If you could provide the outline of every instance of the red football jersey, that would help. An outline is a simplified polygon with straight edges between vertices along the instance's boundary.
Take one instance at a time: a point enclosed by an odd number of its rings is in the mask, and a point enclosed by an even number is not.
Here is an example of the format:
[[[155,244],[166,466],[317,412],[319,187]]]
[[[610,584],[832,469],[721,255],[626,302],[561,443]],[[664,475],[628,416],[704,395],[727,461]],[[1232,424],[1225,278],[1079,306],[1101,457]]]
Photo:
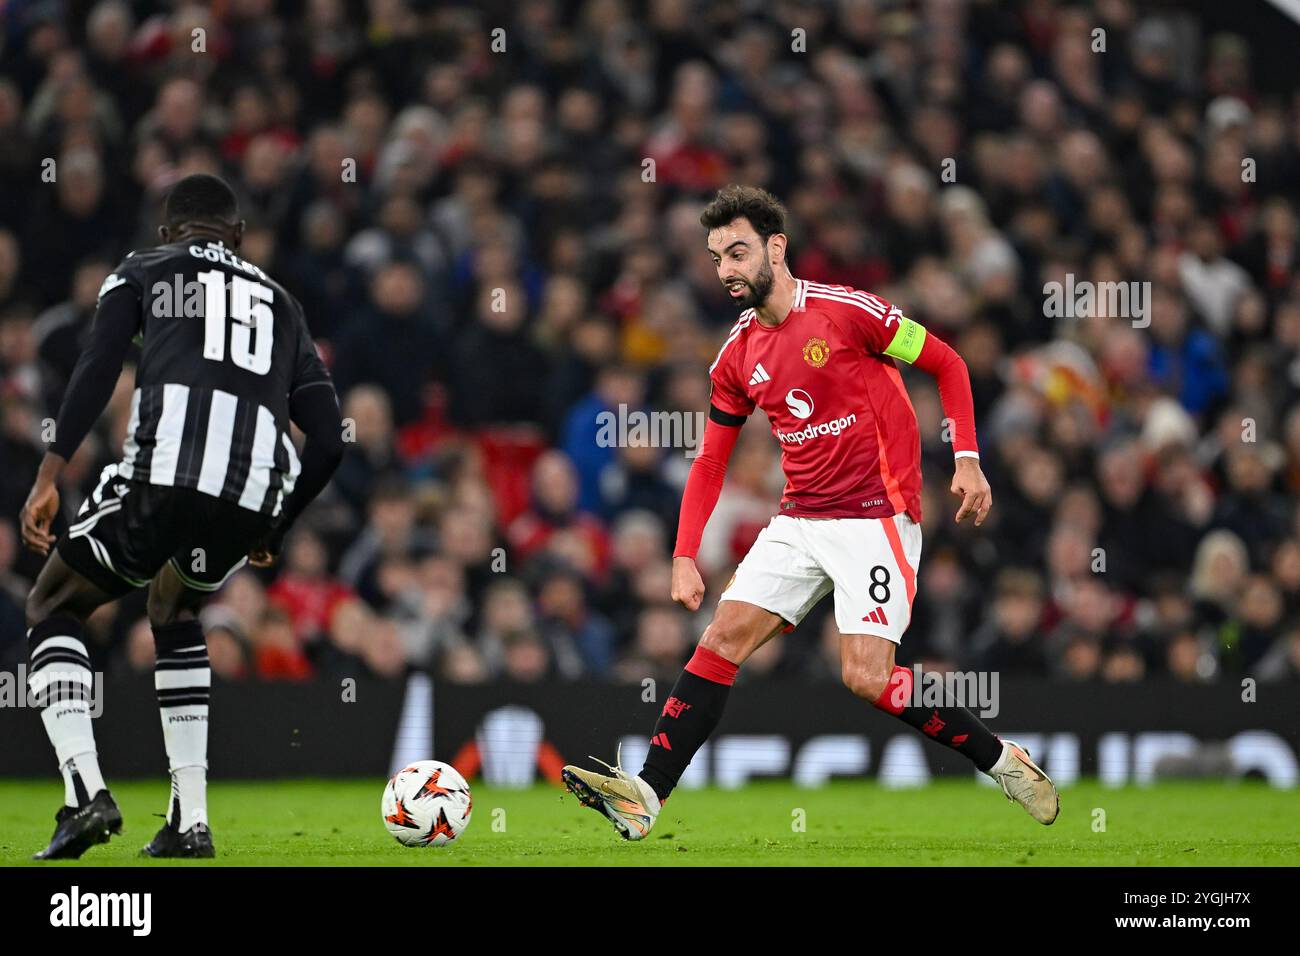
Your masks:
[[[758,406],[764,410],[782,450],[782,465],[787,480],[780,513],[808,517],[887,517],[903,511],[919,523],[921,519],[920,437],[916,416],[894,359],[914,362],[925,339],[925,329],[907,319],[895,305],[873,294],[799,279],[792,310],[778,328],[762,326],[751,309],[744,312],[730,332],[710,370],[712,405],[729,414],[747,416]]]

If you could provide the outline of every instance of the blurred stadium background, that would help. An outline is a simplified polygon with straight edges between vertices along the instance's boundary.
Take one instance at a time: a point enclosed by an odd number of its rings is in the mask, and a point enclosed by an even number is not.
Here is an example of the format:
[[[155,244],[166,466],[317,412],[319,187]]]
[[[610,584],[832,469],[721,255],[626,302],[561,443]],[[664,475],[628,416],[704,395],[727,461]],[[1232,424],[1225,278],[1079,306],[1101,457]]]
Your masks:
[[[16,521],[105,275],[129,249],[152,245],[161,196],[184,173],[218,172],[236,185],[249,226],[242,252],[299,296],[356,433],[338,477],[294,533],[278,569],[240,571],[204,613],[213,669],[225,685],[337,684],[344,677],[396,680],[414,672],[507,704],[526,686],[672,681],[706,623],[719,590],[780,499],[779,452],[759,412],[745,430],[700,556],[710,595],[695,616],[668,601],[678,499],[691,459],[680,449],[599,446],[597,414],[616,407],[694,413],[707,407],[707,368],[734,316],[703,247],[698,211],[714,189],[732,180],[766,186],[788,203],[795,275],[878,291],[956,347],[969,365],[994,514],[982,530],[953,527],[941,409],[929,378],[907,375],[924,438],[925,544],[915,616],[899,661],[996,672],[1021,681],[1088,690],[1067,700],[1133,700],[1158,683],[1164,708],[1194,710],[1177,688],[1208,684],[1231,707],[1244,677],[1270,683],[1300,678],[1300,98],[1295,61],[1300,29],[1277,2],[854,0],[835,2],[552,0],[459,4],[423,0],[166,2],[9,0],[0,64],[0,664],[24,659],[23,599],[40,563],[17,544]],[[96,614],[88,637],[97,668],[125,682],[136,672],[147,718],[153,646],[140,593]],[[838,653],[829,601],[796,631],[754,655],[741,680],[837,681]],[[1150,282],[1149,325],[1126,316],[1050,317],[1043,291],[1070,274],[1079,282]],[[73,509],[121,447],[131,373],[69,471],[63,504]],[[1295,721],[1260,726],[1288,736],[1294,783]]]

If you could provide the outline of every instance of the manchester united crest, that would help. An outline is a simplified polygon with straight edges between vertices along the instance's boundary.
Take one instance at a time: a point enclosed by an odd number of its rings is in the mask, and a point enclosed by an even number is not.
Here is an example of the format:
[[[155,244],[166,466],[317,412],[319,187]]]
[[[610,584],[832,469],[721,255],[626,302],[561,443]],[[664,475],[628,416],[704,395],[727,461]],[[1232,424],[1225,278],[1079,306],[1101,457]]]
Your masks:
[[[830,350],[828,342],[824,339],[817,337],[813,337],[808,340],[803,347],[802,353],[804,359],[811,367],[820,368],[826,364],[829,358]]]

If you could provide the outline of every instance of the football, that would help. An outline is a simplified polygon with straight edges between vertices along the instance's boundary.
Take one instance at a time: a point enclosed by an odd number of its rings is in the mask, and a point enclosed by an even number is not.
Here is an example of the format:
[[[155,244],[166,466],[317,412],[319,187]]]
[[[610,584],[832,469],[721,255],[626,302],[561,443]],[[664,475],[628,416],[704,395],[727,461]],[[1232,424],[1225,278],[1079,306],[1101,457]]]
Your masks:
[[[472,798],[467,782],[453,767],[440,761],[425,760],[412,763],[396,773],[388,782],[381,801],[381,812],[385,826],[396,840],[406,846],[419,847],[440,846],[458,839],[471,822]]]

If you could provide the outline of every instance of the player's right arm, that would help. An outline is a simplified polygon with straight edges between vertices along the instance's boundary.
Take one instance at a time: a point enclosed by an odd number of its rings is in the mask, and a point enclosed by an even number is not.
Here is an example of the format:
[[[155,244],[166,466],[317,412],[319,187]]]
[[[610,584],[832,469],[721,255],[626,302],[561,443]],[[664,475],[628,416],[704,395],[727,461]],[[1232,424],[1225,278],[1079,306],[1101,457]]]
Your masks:
[[[754,403],[733,383],[724,360],[726,345],[711,372],[710,409],[698,455],[692,465],[684,491],[679,515],[678,534],[674,552],[672,575],[672,599],[692,611],[699,610],[705,591],[703,581],[695,562],[704,529],[721,492],[728,463],[746,417],[753,411]]]
[[[107,278],[101,288],[89,342],[78,358],[56,419],[55,438],[42,460],[36,479],[20,516],[21,535],[26,546],[44,556],[56,540],[49,530],[59,506],[58,482],[64,468],[93,426],[107,404],[120,375],[127,352],[140,325],[141,311],[140,289],[137,280],[115,273]]]

